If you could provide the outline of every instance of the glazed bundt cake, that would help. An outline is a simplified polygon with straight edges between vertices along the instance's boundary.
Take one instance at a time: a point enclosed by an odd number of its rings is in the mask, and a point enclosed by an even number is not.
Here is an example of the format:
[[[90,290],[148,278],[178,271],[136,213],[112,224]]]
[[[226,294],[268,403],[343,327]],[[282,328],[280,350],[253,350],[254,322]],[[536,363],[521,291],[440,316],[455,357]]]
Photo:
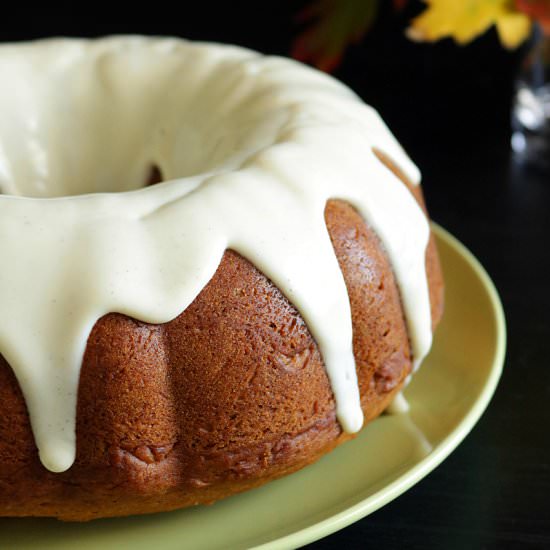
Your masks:
[[[0,311],[0,516],[52,516],[71,521],[161,511],[215,501],[297,470],[351,437],[388,407],[430,348],[433,330],[442,312],[442,281],[435,246],[424,209],[418,172],[376,113],[336,80],[290,60],[263,56],[241,48],[157,38],[119,37],[91,41],[64,39],[0,46]]]

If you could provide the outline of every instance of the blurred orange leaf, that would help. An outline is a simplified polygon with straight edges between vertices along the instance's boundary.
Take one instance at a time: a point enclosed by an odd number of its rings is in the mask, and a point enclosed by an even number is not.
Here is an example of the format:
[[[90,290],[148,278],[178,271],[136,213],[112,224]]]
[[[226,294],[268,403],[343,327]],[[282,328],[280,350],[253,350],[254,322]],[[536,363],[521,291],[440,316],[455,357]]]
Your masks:
[[[309,5],[299,16],[300,20],[306,22],[306,28],[295,40],[292,49],[292,56],[301,61],[313,64],[322,70],[329,72],[339,64],[345,51],[350,44],[359,42],[371,26],[377,14],[378,8],[378,0],[317,0]]]
[[[516,0],[515,2],[517,9],[539,22],[545,34],[550,35],[550,0]]]
[[[408,2],[408,0],[393,0],[393,6],[396,11],[400,11],[404,9],[404,8]]]

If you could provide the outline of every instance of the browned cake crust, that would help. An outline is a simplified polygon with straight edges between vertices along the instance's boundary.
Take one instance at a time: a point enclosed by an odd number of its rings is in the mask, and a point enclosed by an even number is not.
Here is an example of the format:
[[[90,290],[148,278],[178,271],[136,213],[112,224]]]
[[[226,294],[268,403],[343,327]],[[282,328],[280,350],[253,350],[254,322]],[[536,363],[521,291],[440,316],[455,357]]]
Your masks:
[[[343,433],[335,417],[334,400],[318,348],[297,311],[268,279],[246,260],[232,251],[226,251],[217,272],[190,307],[173,321],[162,325],[145,324],[116,313],[100,318],[89,337],[80,379],[77,419],[77,461],[66,473],[54,474],[43,468],[38,458],[23,397],[10,367],[0,355],[0,516],[54,516],[64,520],[78,520],[162,511],[218,500],[302,468],[352,436]],[[411,369],[410,347],[399,295],[391,267],[376,235],[347,203],[334,200],[328,202],[324,216],[347,285],[352,309],[355,353],[362,405],[366,422],[378,416],[391,401]],[[426,255],[433,324],[438,322],[442,309],[442,279],[433,237]],[[409,188],[422,204],[421,189]]]

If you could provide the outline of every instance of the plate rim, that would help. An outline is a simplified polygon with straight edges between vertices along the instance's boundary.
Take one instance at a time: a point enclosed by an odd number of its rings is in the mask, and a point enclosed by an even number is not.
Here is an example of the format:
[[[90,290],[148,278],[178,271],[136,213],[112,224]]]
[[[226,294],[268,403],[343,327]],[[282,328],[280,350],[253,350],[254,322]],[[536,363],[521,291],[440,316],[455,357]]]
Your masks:
[[[268,542],[251,547],[251,550],[279,550],[296,548],[320,539],[346,527],[379,509],[405,492],[421,480],[443,462],[471,431],[486,409],[495,392],[503,370],[506,351],[507,332],[504,310],[500,297],[492,280],[483,266],[470,250],[448,231],[438,224],[431,221],[432,230],[439,239],[447,243],[469,266],[481,282],[488,296],[496,327],[496,341],[495,350],[489,374],[475,403],[460,422],[431,453],[392,482],[359,502],[340,512],[297,531]]]

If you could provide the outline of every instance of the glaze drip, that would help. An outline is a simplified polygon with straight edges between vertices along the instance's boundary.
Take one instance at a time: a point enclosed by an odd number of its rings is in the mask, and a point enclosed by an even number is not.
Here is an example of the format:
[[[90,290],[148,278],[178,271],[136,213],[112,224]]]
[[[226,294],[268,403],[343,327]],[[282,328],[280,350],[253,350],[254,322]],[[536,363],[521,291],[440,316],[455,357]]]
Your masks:
[[[415,363],[419,363],[431,346],[431,316],[424,260],[429,231],[427,220],[407,189],[378,159],[372,149],[381,150],[416,184],[420,175],[373,109],[361,103],[348,89],[331,78],[286,59],[267,57],[236,47],[164,39],[121,37],[93,41],[55,40],[0,47],[0,81],[10,83],[0,89],[0,198],[0,256],[5,260],[0,275],[0,308],[10,314],[0,317],[0,351],[13,368],[25,397],[43,466],[58,473],[69,468],[75,459],[75,416],[80,367],[89,334],[97,319],[110,312],[119,312],[149,323],[166,323],[181,313],[197,296],[216,271],[226,248],[236,250],[270,278],[299,310],[319,346],[334,393],[339,421],[346,432],[358,431],[363,423],[353,355],[351,313],[346,289],[323,218],[328,198],[348,200],[376,231],[393,265],[406,315]],[[166,181],[143,188],[154,165]]]

